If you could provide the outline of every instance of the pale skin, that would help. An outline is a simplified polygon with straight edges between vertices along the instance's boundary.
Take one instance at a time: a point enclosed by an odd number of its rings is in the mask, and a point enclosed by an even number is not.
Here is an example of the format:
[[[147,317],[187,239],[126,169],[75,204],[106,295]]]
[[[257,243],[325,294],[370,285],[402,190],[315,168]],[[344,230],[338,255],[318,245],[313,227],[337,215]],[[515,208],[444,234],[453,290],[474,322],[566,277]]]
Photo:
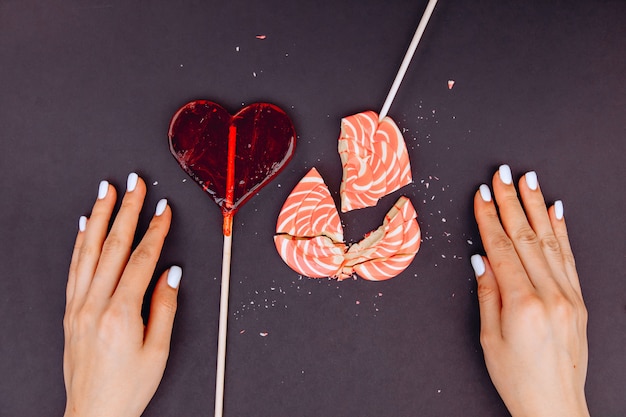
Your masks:
[[[176,309],[177,289],[181,274],[180,268],[174,267],[163,273],[156,284],[152,297],[150,316],[145,327],[141,315],[143,298],[152,276],[170,225],[172,213],[165,200],[161,200],[147,231],[136,249],[130,253],[138,218],[146,192],[145,182],[131,174],[121,207],[108,235],[107,231],[116,199],[116,189],[105,181],[101,183],[98,197],[88,220],[81,218],[79,229],[71,262],[67,287],[67,301],[64,322],[65,335],[64,374],[67,397],[65,416],[97,417],[118,416],[140,416],[157,389],[163,374],[169,353],[172,328]]]
[[[474,255],[471,261],[477,276],[481,323],[481,340],[488,372],[496,388],[513,417],[589,416],[584,393],[587,364],[586,313],[560,202],[547,209],[534,173],[526,174],[519,182],[519,199],[508,166],[503,165],[493,177],[493,199],[489,188],[484,184],[474,198],[475,213],[486,256]],[[146,191],[144,180],[131,173],[121,207],[107,234],[117,196],[114,187],[103,181],[89,219],[81,218],[68,278],[66,312],[64,320],[65,338],[64,373],[67,396],[66,417],[140,416],[159,386],[168,358],[178,290],[182,270],[175,266],[164,272],[155,285],[147,326],[142,323],[141,306],[170,226],[172,212],[165,200],[161,200],[148,229],[137,248],[130,250]]]
[[[511,178],[510,168],[503,164],[494,176],[492,184],[495,205],[485,184],[475,196],[474,205],[476,218],[487,257],[474,256],[471,260],[477,275],[481,325],[480,338],[489,374],[496,388],[513,417],[571,416],[589,416],[584,391],[588,357],[586,331],[587,314],[562,212],[562,202],[557,202],[548,211],[534,172],[525,174],[519,181],[520,202]]]

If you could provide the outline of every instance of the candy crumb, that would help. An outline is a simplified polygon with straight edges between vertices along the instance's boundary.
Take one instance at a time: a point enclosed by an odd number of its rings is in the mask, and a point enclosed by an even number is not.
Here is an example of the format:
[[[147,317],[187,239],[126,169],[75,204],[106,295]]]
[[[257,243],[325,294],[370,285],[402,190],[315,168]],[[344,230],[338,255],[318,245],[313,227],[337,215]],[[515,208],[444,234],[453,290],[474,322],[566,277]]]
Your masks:
[[[447,85],[448,85],[448,89],[451,90],[453,87],[455,83],[455,81],[453,80],[448,80]]]
[[[266,35],[257,35],[256,38],[260,40],[262,40],[266,39]]]
[[[258,334],[262,337],[264,337],[268,336],[268,332],[261,332]]]

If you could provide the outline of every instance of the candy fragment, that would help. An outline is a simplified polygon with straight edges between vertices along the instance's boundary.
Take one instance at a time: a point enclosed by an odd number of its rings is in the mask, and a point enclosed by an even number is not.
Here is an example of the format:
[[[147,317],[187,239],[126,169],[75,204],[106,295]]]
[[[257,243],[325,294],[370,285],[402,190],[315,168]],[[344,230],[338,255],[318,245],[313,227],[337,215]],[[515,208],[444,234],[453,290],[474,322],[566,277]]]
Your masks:
[[[379,228],[368,235],[360,242],[351,246],[346,254],[347,265],[351,265],[355,273],[365,279],[375,281],[386,280],[394,277],[404,270],[412,261],[420,246],[421,240],[421,234],[419,226],[416,220],[417,214],[410,200],[402,195],[386,215],[383,224]]]
[[[337,211],[329,191],[318,172],[313,168],[296,186],[285,202],[278,218],[276,234],[274,238],[276,247],[283,260],[298,273],[313,278],[331,277],[341,280],[351,277],[355,274],[367,280],[378,281],[393,278],[405,269],[412,261],[420,246],[421,236],[415,209],[407,197],[401,197],[387,214],[382,225],[367,235],[358,243],[347,247],[343,240],[343,231]]]
[[[341,127],[341,134],[337,144],[343,168],[343,176],[340,188],[342,212],[376,205],[380,198],[412,182],[411,169],[405,142],[399,129],[393,120],[387,116],[379,122],[377,114],[371,110],[342,118]]]
[[[319,172],[313,167],[298,183],[288,197],[284,204],[277,221],[277,234],[286,234],[292,236],[305,237],[326,236],[334,242],[343,242],[343,231],[338,213],[331,195]]]
[[[341,268],[345,250],[345,245],[343,241],[343,231],[337,211],[329,191],[318,171],[313,167],[296,186],[285,202],[277,220],[276,234],[274,238],[276,247],[283,260],[293,269],[304,275],[315,278],[327,277],[336,275]]]

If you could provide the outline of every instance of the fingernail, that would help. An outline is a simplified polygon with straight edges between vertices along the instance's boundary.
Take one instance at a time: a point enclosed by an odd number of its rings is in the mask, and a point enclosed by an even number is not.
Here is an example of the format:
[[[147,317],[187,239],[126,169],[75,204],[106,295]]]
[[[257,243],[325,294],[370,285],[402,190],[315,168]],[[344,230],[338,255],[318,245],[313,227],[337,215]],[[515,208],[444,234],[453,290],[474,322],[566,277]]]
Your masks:
[[[564,213],[563,210],[563,204],[561,200],[557,200],[556,202],[555,200],[554,206],[555,216],[557,220],[562,220],[563,218]]]
[[[105,180],[104,180],[100,182],[98,192],[98,199],[100,199],[100,200],[105,198],[108,192],[109,183]]]
[[[128,175],[127,182],[127,192],[133,192],[136,187],[138,180],[138,176],[137,174],[133,172]]]
[[[86,229],[87,217],[85,216],[81,216],[79,219],[79,230],[80,232],[84,232]]]
[[[167,283],[170,287],[174,289],[178,288],[180,281],[182,277],[182,268],[178,266],[173,266],[169,269],[167,277]]]
[[[504,184],[508,185],[512,184],[512,175],[511,170],[509,166],[505,164],[504,164],[499,167],[499,175],[501,180]]]
[[[535,171],[531,171],[525,174],[526,183],[531,190],[536,190],[538,186],[538,184],[537,175]]]
[[[486,269],[485,266],[483,259],[481,255],[476,254],[471,256],[470,261],[471,259],[471,264],[476,276],[479,277],[484,274]]]
[[[492,198],[491,197],[491,193],[489,188],[486,184],[482,184],[479,188],[480,195],[484,202],[490,202]]]
[[[155,215],[158,216],[162,215],[167,205],[167,199],[161,199],[157,204],[156,208]]]

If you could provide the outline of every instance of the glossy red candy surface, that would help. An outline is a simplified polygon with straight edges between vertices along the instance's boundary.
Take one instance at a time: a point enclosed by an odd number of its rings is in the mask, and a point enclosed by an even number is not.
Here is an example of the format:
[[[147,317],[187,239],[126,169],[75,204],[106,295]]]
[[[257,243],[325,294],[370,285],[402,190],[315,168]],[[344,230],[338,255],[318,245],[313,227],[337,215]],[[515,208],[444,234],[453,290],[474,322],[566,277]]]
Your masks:
[[[221,208],[224,214],[233,213],[252,196],[273,179],[289,161],[295,149],[296,136],[292,121],[285,112],[276,106],[268,103],[254,103],[244,108],[233,116],[218,104],[205,100],[197,100],[188,103],[178,110],[171,120],[169,131],[170,149],[179,164],[213,199]]]

